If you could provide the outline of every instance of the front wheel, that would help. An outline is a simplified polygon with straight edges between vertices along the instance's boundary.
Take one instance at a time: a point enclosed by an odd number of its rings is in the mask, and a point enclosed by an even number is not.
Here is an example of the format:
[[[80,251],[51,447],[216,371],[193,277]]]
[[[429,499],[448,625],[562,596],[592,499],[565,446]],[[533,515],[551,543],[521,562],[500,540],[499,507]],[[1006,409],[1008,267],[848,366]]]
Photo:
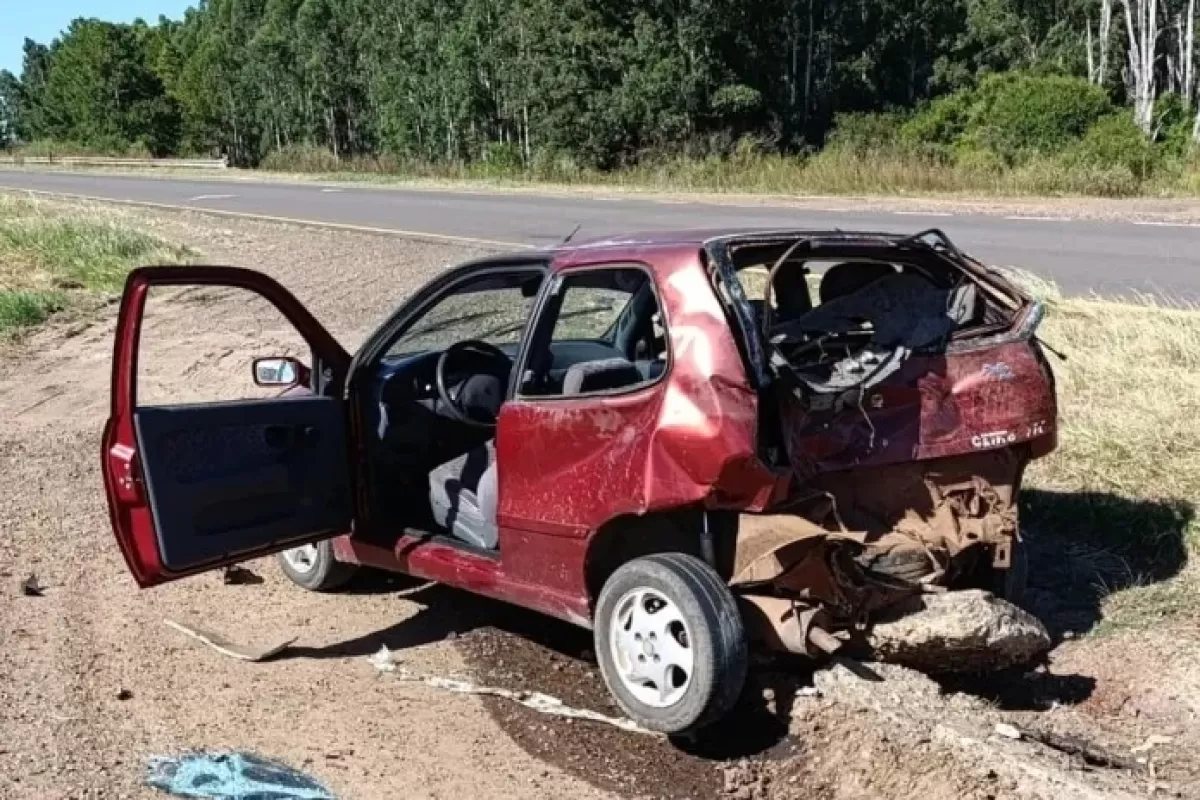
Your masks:
[[[618,568],[605,583],[598,600],[594,633],[596,653],[605,683],[624,712],[636,723],[651,730],[669,734],[690,733],[717,721],[733,707],[745,683],[748,657],[747,638],[735,599],[718,574],[709,565],[693,556],[668,552],[634,560]]]
[[[358,566],[337,561],[334,555],[332,542],[327,540],[282,551],[278,555],[279,564],[285,575],[295,584],[310,591],[323,592],[334,591],[347,583],[357,572]]]

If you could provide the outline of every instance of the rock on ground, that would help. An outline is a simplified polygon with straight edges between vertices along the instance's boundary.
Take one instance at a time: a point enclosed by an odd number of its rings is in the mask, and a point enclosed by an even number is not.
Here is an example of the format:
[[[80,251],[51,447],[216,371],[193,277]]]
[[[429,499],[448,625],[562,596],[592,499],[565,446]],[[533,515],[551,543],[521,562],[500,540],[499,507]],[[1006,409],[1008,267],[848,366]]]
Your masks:
[[[1035,617],[1006,601],[980,590],[961,591],[924,595],[915,599],[920,607],[899,617],[878,623],[869,633],[868,643],[877,659],[932,673],[992,671],[1028,663],[1049,650],[1052,643],[1046,628]]]

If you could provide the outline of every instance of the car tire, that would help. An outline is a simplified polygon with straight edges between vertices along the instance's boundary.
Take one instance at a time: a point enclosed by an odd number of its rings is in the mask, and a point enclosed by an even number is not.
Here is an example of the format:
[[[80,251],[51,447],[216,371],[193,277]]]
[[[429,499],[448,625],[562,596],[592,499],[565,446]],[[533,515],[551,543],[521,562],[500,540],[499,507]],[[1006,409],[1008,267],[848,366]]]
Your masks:
[[[282,571],[293,583],[307,590],[318,592],[330,592],[342,587],[353,578],[358,571],[357,565],[340,562],[335,558],[331,541],[327,540],[291,549],[279,553],[277,557]]]
[[[666,553],[635,559],[619,567],[606,581],[598,599],[594,629],[595,649],[604,681],[625,715],[646,729],[667,734],[689,734],[717,721],[733,708],[745,684],[748,659],[747,637],[735,598],[715,570],[699,558],[679,553]]]

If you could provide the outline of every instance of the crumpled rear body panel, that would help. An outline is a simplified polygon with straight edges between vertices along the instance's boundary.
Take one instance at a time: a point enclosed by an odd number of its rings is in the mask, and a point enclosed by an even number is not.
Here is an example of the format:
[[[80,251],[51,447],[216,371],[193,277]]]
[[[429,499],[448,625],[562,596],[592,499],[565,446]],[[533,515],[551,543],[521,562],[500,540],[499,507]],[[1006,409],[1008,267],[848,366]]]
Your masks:
[[[782,424],[788,456],[797,476],[806,481],[820,474],[861,467],[909,462],[1009,447],[1040,439],[1038,447],[1052,447],[1056,431],[1057,412],[1053,386],[1030,341],[1021,340],[973,351],[933,356],[914,355],[897,372],[882,383],[868,389],[855,404],[823,411],[808,409],[791,394],[782,402]]]
[[[622,260],[644,263],[654,274],[669,337],[669,367],[662,381],[631,393],[527,402],[518,399],[502,406],[497,435],[500,463],[499,524],[564,536],[585,536],[614,518],[702,504],[712,508],[761,509],[781,498],[791,477],[786,470],[769,470],[757,453],[759,396],[749,382],[737,344],[694,246],[629,250]],[[565,273],[574,267],[590,265],[597,257],[610,264],[612,255],[575,249],[554,265]]]

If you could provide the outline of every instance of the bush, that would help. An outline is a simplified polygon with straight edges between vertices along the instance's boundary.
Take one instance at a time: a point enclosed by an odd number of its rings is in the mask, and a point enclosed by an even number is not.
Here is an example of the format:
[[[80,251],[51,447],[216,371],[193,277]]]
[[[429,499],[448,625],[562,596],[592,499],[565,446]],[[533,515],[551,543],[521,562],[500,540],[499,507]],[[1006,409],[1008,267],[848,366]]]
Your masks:
[[[843,113],[835,116],[833,127],[826,146],[857,153],[861,153],[896,149],[900,142],[900,134],[906,120],[900,113]]]
[[[907,146],[937,157],[950,157],[955,163],[988,164],[990,169],[999,163],[1010,165],[1023,163],[1035,155],[1060,152],[1081,137],[1099,119],[1112,111],[1112,105],[1103,89],[1091,85],[1083,79],[1060,75],[1042,75],[1015,72],[989,75],[976,87],[962,90],[935,100],[901,126],[900,139]]]
[[[957,144],[967,131],[975,97],[972,90],[963,90],[936,99],[922,111],[906,122],[900,130],[901,139],[912,145],[934,145],[948,147]]]
[[[1105,91],[1081,78],[1057,75],[1036,76],[1024,73],[1005,73],[986,77],[976,91],[968,127],[979,132],[979,141],[1013,162],[1025,161],[1031,154],[1059,152],[1078,139],[1100,119],[1113,111],[1112,105]]]
[[[1124,111],[1102,118],[1088,130],[1081,142],[1072,149],[1068,155],[1069,159],[1086,166],[1122,167],[1141,180],[1147,179],[1157,166],[1157,155],[1154,145],[1135,123],[1131,113]]]
[[[1157,143],[1164,154],[1172,158],[1183,159],[1187,157],[1192,147],[1192,139],[1193,111],[1178,93],[1163,93],[1156,102],[1154,118],[1157,131]]]
[[[710,106],[713,113],[719,117],[741,117],[759,110],[763,104],[763,98],[760,92],[754,88],[739,84],[735,84],[721,87],[714,92],[710,101]]]

